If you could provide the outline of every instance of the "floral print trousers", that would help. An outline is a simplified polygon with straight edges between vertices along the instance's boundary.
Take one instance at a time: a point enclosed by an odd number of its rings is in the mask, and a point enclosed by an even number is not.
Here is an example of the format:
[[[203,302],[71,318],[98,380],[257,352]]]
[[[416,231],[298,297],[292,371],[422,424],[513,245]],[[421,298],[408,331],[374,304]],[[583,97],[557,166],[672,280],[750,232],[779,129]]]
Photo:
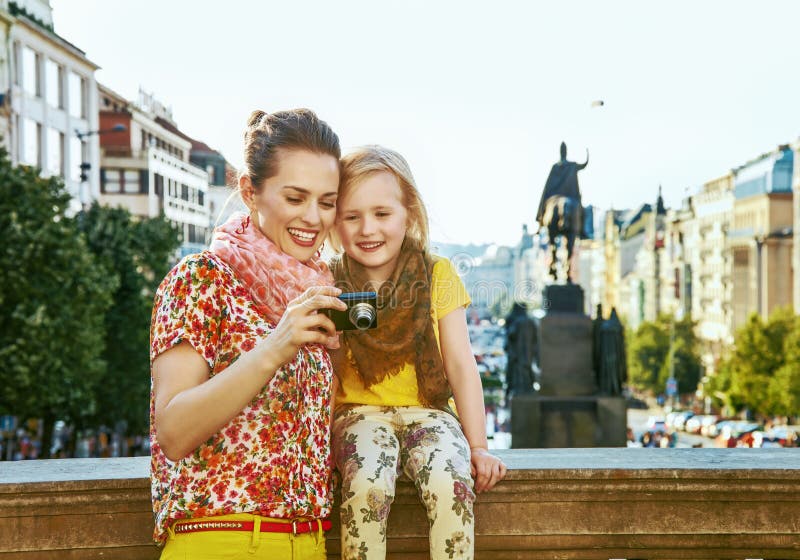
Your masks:
[[[333,426],[333,456],[342,478],[341,529],[342,559],[347,560],[383,560],[386,555],[386,534],[387,519],[394,496],[397,476],[404,473],[412,480],[427,511],[430,526],[430,556],[432,560],[447,559],[472,559],[474,554],[473,482],[470,471],[470,451],[458,420],[448,412],[422,407],[381,407],[363,405],[337,411]]]

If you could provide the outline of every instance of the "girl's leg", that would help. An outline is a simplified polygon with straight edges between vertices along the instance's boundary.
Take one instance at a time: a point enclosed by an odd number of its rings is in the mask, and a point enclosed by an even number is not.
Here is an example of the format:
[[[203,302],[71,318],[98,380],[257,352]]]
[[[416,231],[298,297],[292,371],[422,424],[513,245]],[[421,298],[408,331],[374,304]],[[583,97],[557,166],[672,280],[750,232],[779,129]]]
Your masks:
[[[401,436],[403,470],[415,484],[427,511],[430,525],[430,556],[432,560],[447,559],[472,559],[474,555],[474,527],[473,504],[475,497],[470,469],[470,456],[469,447],[458,421],[451,415],[442,411],[408,406],[403,414],[406,427]]]
[[[391,504],[394,498],[399,456],[399,444],[393,419],[395,415],[391,409],[371,406],[361,406],[346,411],[337,415],[333,425],[333,448],[334,460],[342,478],[341,531],[342,559],[347,560],[378,560],[386,557],[386,525]]]

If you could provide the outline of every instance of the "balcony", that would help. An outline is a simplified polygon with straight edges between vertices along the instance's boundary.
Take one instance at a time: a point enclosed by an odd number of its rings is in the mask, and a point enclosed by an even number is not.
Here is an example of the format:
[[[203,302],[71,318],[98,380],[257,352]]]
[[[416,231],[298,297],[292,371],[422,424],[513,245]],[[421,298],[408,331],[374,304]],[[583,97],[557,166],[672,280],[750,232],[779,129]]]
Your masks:
[[[800,449],[557,449],[498,451],[510,468],[507,479],[492,492],[479,496],[476,506],[477,525],[476,556],[483,559],[741,559],[745,558],[800,559]],[[71,560],[105,558],[125,560],[158,558],[158,550],[150,543],[151,523],[148,470],[149,458],[64,460],[0,463],[0,559],[67,558]],[[412,485],[401,482],[389,521],[390,558],[427,559],[427,520]],[[333,528],[328,543],[329,559],[338,558],[338,528]]]

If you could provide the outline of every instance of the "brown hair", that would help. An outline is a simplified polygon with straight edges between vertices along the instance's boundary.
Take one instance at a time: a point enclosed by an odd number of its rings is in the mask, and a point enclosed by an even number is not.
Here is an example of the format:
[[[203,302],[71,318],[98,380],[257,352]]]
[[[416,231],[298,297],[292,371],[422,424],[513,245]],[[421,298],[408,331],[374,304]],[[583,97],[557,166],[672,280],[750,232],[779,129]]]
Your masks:
[[[251,113],[244,135],[244,168],[241,174],[249,176],[254,189],[258,192],[266,180],[278,173],[278,150],[306,150],[314,153],[331,155],[338,161],[341,156],[341,152],[338,137],[326,122],[319,119],[313,111],[302,108],[271,113],[256,110]]]
[[[428,215],[407,161],[396,151],[377,145],[370,145],[357,148],[345,155],[341,161],[341,176],[339,192],[340,199],[345,196],[350,187],[374,173],[387,172],[395,176],[401,188],[403,204],[407,211],[408,215],[407,237],[415,241],[419,249],[427,251],[429,247],[429,226]]]

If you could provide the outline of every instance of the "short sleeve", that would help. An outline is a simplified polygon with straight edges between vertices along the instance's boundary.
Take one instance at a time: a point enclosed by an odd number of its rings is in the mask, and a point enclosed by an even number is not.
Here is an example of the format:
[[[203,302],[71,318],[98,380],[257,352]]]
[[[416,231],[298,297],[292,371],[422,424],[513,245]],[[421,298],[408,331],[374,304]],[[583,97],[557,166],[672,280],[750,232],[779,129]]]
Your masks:
[[[432,285],[431,290],[432,306],[438,320],[460,307],[467,307],[471,302],[470,297],[454,266],[449,259],[439,257],[434,265],[432,276]]]
[[[172,269],[159,286],[155,298],[151,321],[151,340],[150,355],[151,363],[159,355],[184,341],[189,343],[206,361],[213,370],[216,361],[220,320],[223,314],[224,275],[220,271],[218,263],[206,255],[188,255]]]

